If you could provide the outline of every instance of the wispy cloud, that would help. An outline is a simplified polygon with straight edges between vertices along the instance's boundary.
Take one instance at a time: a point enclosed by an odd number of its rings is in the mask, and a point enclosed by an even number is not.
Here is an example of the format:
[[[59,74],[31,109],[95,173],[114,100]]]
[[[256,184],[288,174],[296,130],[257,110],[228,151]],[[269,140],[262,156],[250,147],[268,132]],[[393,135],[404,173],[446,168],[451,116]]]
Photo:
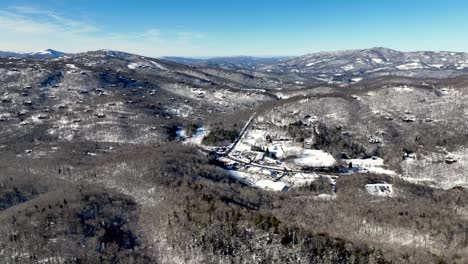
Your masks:
[[[5,14],[13,16],[22,20],[26,20],[30,23],[39,24],[43,24],[47,25],[56,30],[64,30],[78,33],[95,32],[100,31],[97,27],[91,24],[86,22],[68,19],[61,15],[51,11],[29,6],[13,6],[8,8],[8,11],[4,12]]]
[[[176,54],[183,55],[193,51],[198,48],[193,42],[205,38],[206,35],[198,32],[182,31],[176,31],[180,28],[162,30],[158,28],[148,28],[133,32],[109,32],[90,22],[71,18],[59,13],[30,6],[13,6],[6,9],[0,10],[0,30],[5,40],[0,42],[0,50],[25,51],[30,51],[47,48],[59,49],[68,52],[76,52],[106,48],[127,51],[150,56],[156,56]]]

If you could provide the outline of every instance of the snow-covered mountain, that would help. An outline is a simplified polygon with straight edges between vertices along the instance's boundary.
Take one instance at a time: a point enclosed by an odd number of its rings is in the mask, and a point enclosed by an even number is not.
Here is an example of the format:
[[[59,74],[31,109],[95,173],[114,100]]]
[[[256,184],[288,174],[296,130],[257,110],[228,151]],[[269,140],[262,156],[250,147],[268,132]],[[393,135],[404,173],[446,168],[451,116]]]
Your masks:
[[[70,54],[50,49],[45,49],[47,50],[42,50],[34,52],[26,53],[11,52],[5,51],[0,51],[0,57],[10,57],[31,58],[55,58],[65,56]]]
[[[271,64],[259,65],[255,70],[281,74],[294,74],[309,79],[315,79],[327,82],[355,82],[367,77],[375,77],[389,75],[402,76],[420,78],[446,78],[468,73],[468,54],[461,52],[449,52],[443,51],[439,52],[431,51],[403,52],[381,47],[358,50],[349,50],[330,52],[322,52],[314,53]]]
[[[313,53],[297,57],[255,57],[249,56],[215,57],[206,59],[177,57],[161,57],[162,60],[175,62],[206,69],[230,71],[229,74],[248,74],[263,77],[273,77],[291,83],[304,86],[325,83],[348,84],[356,83],[364,80],[384,76],[410,77],[417,79],[425,79],[430,78],[441,79],[468,74],[468,54],[463,52],[429,51],[403,52],[381,47],[376,48]],[[50,49],[28,53],[0,52],[0,57],[41,58],[56,58],[74,54],[70,54]],[[109,50],[99,50],[82,53],[110,56],[128,60],[137,60],[141,56],[124,52]]]
[[[60,57],[68,55],[67,53],[62,52],[51,49],[45,49],[47,50],[43,50],[29,53],[25,54],[29,57],[40,58],[53,58]]]

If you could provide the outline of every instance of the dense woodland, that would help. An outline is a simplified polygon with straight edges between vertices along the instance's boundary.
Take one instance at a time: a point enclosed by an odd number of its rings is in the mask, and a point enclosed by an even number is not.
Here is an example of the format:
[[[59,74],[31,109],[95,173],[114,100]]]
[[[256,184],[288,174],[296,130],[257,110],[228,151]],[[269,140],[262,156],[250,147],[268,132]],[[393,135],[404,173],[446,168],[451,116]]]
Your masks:
[[[18,146],[5,149],[1,158],[0,228],[3,263],[40,263],[46,259],[57,262],[66,259],[64,263],[337,263],[463,263],[467,260],[468,232],[467,222],[460,214],[468,204],[468,194],[462,189],[442,191],[411,184],[403,181],[370,174],[339,177],[336,187],[336,200],[316,200],[317,194],[332,194],[329,182],[324,178],[308,186],[282,193],[254,189],[233,181],[221,170],[210,164],[210,160],[199,153],[198,149],[174,143],[151,146],[114,145],[114,151],[91,157],[82,155],[83,151],[89,149],[104,149],[104,145],[86,144],[64,145],[50,157],[18,158]],[[365,183],[376,183],[384,181],[392,182],[400,195],[394,198],[380,198],[369,195],[364,189]]]

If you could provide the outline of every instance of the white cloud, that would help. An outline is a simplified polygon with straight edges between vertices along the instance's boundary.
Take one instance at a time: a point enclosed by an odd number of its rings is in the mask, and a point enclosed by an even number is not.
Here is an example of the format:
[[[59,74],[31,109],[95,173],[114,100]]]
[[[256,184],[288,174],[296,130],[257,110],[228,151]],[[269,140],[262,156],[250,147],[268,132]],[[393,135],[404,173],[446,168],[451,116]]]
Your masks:
[[[164,31],[157,28],[149,28],[134,32],[108,32],[92,23],[72,19],[50,11],[27,6],[15,6],[0,11],[0,31],[2,32],[0,44],[0,50],[19,51],[32,51],[47,48],[51,48],[68,52],[79,52],[100,49],[115,49],[150,56],[177,55],[192,55],[201,51],[193,42],[205,38],[205,34],[190,31],[176,32],[170,30]]]

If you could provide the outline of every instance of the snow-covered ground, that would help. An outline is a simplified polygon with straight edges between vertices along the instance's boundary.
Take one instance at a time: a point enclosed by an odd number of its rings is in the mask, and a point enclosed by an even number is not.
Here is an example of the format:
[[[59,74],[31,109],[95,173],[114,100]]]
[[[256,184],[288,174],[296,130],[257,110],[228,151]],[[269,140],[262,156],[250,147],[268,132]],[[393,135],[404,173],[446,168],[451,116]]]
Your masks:
[[[204,127],[201,127],[196,130],[196,133],[189,137],[187,137],[185,129],[178,129],[176,132],[177,137],[181,139],[183,139],[183,143],[188,144],[194,144],[201,145],[203,139],[208,132],[207,131]]]
[[[321,150],[304,149],[300,144],[289,141],[274,141],[270,143],[266,141],[266,136],[270,134],[264,130],[254,129],[248,131],[242,139],[236,146],[235,150],[242,152],[250,152],[252,146],[262,146],[277,157],[280,162],[287,158],[292,158],[288,161],[288,165],[295,168],[306,167],[331,167],[337,164],[332,155]]]
[[[290,186],[304,186],[311,183],[315,181],[320,177],[318,174],[314,173],[292,173],[291,175],[285,176],[281,179],[282,181],[286,183]]]
[[[421,63],[417,62],[413,62],[409,63],[403,64],[396,66],[397,69],[402,70],[406,70],[417,69],[424,68],[424,67]]]
[[[274,190],[281,191],[279,190],[284,190],[287,188],[287,184],[283,182],[279,181],[275,182],[273,177],[269,177],[265,175],[258,173],[252,173],[243,171],[231,170],[227,170],[228,173],[235,178],[244,183],[258,188]]]
[[[288,186],[285,183],[281,182],[273,182],[275,181],[264,179],[266,180],[261,180],[256,182],[255,185],[256,186],[263,189],[277,191],[282,191],[287,190]]]
[[[294,160],[294,162],[298,165],[302,167],[331,167],[335,165],[336,165],[336,161],[332,155],[328,153],[321,150],[304,149],[300,157]]]
[[[288,175],[284,176],[273,174],[271,170],[255,167],[251,167],[242,171],[234,170],[225,170],[236,179],[248,185],[259,188],[264,189],[278,191],[284,191],[292,187],[297,187],[304,186],[311,183],[315,181],[321,177],[328,177],[332,185],[336,184],[336,179],[325,175],[319,175],[315,173],[292,173]]]
[[[143,61],[139,62],[133,62],[127,65],[128,68],[134,70],[140,68],[150,68],[154,69],[167,70],[165,67],[158,63],[153,61]]]
[[[415,89],[412,87],[403,86],[401,87],[397,87],[393,88],[395,91],[400,92],[414,92]]]
[[[373,158],[363,159],[346,159],[342,160],[344,163],[349,164],[351,163],[353,168],[352,172],[368,172],[380,174],[395,175],[397,174],[393,171],[389,170],[384,167],[384,161],[382,158],[378,157],[371,157]]]
[[[449,189],[457,186],[468,187],[468,177],[466,172],[468,169],[468,148],[462,148],[456,151],[449,152],[444,149],[442,149],[438,152],[418,154],[415,159],[406,159],[401,164],[404,179],[416,183],[424,184],[445,189]],[[450,158],[455,162],[446,162]]]

